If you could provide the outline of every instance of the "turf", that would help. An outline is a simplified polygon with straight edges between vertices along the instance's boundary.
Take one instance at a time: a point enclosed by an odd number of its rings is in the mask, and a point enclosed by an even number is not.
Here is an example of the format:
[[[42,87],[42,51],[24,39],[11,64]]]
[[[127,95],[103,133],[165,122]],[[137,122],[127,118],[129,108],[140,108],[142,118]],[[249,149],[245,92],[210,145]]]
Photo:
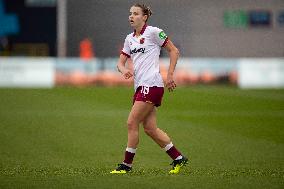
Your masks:
[[[140,143],[134,163],[134,171],[127,175],[114,175],[108,174],[123,158],[127,135],[125,124],[131,105],[133,88],[105,88],[101,87],[87,88],[70,88],[66,87],[50,89],[0,89],[0,188],[138,188],[284,188],[284,90],[241,90],[235,87],[221,86],[194,86],[177,89],[174,93],[165,93],[163,104],[158,111],[158,126],[168,133],[177,147],[190,158],[190,164],[178,175],[168,175],[171,159],[143,133],[143,128],[140,132]]]

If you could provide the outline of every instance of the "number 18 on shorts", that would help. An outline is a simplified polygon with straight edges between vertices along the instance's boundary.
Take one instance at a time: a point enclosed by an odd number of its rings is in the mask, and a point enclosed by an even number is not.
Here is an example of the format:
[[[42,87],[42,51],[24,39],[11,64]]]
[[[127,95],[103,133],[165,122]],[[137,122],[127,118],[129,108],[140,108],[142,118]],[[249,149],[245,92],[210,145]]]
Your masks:
[[[139,86],[136,91],[133,97],[133,103],[134,105],[135,101],[142,101],[144,102],[153,104],[157,107],[161,105],[162,99],[164,92],[164,88],[162,87],[155,87],[157,86],[151,87],[143,86]]]

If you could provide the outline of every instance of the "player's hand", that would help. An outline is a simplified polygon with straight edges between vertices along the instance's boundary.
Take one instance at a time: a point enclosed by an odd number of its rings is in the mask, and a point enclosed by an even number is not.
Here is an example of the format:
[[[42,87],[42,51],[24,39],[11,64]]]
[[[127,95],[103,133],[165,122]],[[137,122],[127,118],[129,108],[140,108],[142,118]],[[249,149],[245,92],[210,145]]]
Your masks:
[[[133,74],[130,70],[126,69],[125,69],[123,73],[124,78],[127,79],[131,78],[133,75]]]
[[[168,73],[166,84],[166,88],[167,87],[169,92],[171,92],[176,88],[176,84],[174,80],[173,79],[173,75],[169,75]]]

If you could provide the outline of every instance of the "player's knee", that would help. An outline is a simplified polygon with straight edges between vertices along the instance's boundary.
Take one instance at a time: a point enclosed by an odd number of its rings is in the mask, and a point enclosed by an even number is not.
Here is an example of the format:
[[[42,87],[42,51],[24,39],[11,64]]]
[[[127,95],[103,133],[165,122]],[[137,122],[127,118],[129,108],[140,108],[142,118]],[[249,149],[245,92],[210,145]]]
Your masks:
[[[149,136],[153,137],[156,136],[156,129],[157,128],[153,129],[144,128],[144,132]]]
[[[129,119],[128,121],[127,119],[127,124],[128,130],[137,130],[137,125],[135,121],[131,119]]]

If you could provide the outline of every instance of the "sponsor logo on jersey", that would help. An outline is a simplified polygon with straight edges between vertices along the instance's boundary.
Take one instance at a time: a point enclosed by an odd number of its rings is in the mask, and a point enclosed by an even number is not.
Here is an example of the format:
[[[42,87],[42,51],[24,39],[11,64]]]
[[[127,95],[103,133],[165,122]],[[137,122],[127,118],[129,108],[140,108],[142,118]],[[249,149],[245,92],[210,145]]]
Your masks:
[[[159,38],[164,39],[168,38],[167,37],[167,36],[164,31],[161,31],[159,34]]]
[[[136,48],[132,50],[131,49],[130,54],[140,53],[138,52],[144,53],[145,52],[145,48],[141,48],[137,49]]]

